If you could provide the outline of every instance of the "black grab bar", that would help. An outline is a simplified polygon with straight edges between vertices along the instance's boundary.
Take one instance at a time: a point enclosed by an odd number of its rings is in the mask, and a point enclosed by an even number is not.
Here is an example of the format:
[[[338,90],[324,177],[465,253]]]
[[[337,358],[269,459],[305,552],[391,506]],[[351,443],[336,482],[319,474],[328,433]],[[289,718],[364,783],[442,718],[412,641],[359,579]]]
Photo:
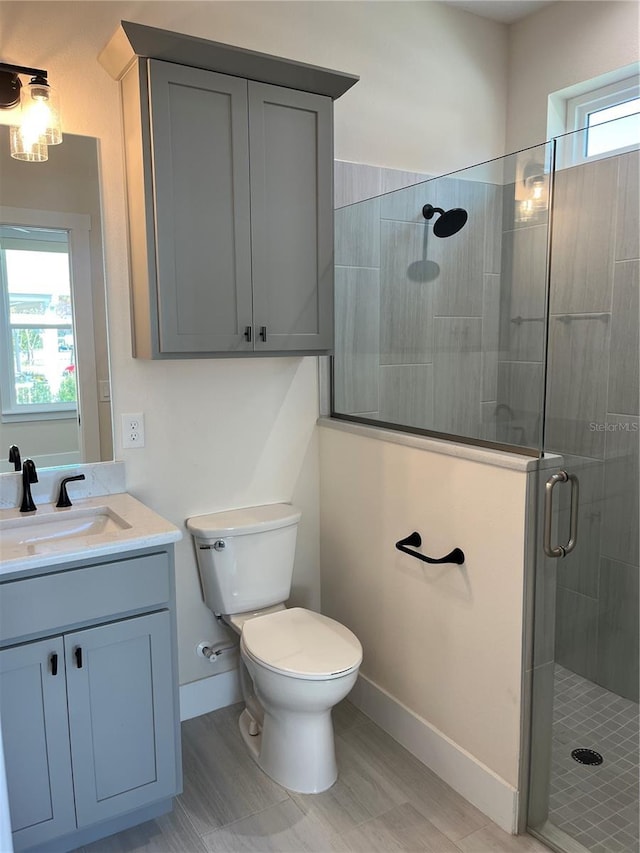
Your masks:
[[[405,546],[420,547],[422,543],[422,539],[419,532],[415,531],[407,537],[398,541],[394,546],[399,550],[429,564],[440,564],[451,563],[461,565],[465,562],[465,556],[463,551],[458,548],[453,549],[450,553],[443,557],[438,559],[429,557],[412,550]]]

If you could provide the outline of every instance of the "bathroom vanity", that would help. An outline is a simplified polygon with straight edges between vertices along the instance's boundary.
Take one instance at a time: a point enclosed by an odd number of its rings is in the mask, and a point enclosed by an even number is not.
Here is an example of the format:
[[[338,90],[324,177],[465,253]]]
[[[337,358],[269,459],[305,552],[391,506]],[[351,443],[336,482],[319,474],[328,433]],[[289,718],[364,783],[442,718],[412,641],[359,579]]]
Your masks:
[[[177,670],[173,542],[181,537],[179,530],[125,493],[81,500],[68,510],[57,510],[51,505],[40,507],[35,515],[20,519],[17,510],[0,510],[0,724],[3,738],[14,850],[70,850],[171,810],[173,797],[182,789]]]

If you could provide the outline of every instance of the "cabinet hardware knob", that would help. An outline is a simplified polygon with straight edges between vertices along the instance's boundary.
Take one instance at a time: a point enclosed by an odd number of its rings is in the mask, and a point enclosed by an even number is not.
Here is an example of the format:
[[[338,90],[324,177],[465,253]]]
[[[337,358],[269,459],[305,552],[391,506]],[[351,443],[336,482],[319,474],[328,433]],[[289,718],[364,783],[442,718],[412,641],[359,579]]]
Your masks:
[[[82,658],[82,649],[81,647],[77,647],[74,652],[75,657],[76,661],[76,665],[78,669],[82,668],[83,663]]]
[[[252,327],[250,326],[246,326],[245,329],[244,335],[245,339],[247,342],[251,342],[252,338]]]
[[[265,326],[261,326],[260,329],[260,339],[264,342],[268,341],[267,340],[267,327]]]
[[[50,656],[50,667],[51,675],[55,677],[58,673],[58,654],[53,652]]]

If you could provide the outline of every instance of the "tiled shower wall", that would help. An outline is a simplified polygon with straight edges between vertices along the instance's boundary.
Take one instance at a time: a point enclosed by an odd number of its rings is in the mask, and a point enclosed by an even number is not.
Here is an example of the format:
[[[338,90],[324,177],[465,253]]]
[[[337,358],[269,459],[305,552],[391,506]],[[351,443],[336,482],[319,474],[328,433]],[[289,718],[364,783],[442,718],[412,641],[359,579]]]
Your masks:
[[[447,177],[415,185],[429,176],[351,163],[336,162],[336,205],[347,204],[372,196],[368,201],[336,211],[336,308],[335,411],[401,424],[468,436],[489,438],[484,421],[494,416],[497,399],[497,366],[501,214],[501,191],[494,184]],[[466,226],[457,234],[445,239],[436,237],[421,212],[425,202],[441,208],[464,207],[470,215]],[[414,185],[400,192],[391,192],[405,184]]]
[[[556,660],[562,665],[620,695],[638,701],[639,594],[638,505],[640,421],[639,404],[639,293],[640,289],[639,152],[632,152],[557,173],[551,270],[550,341],[547,447],[564,455],[568,465],[580,478],[581,490],[578,549],[558,564],[556,612]]]

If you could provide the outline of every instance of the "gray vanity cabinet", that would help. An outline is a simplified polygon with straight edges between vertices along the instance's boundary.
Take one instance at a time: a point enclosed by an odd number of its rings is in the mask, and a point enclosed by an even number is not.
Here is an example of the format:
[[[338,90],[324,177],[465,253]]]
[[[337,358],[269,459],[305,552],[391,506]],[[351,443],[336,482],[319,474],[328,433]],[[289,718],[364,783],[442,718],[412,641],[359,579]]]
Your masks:
[[[136,354],[149,357],[196,355],[327,351],[332,347],[333,237],[332,190],[332,103],[329,97],[152,59],[131,70],[123,82],[126,129],[140,124],[136,104],[148,111],[150,157],[139,156],[137,134],[128,136],[127,154],[130,218],[144,214],[144,223],[133,221],[131,242]],[[140,176],[145,173],[145,199],[140,201]],[[147,121],[143,118],[139,133],[143,136]]]
[[[96,562],[0,584],[0,611],[13,615],[0,622],[0,712],[14,846],[17,851],[68,851],[169,810],[181,783],[172,553],[162,552],[128,554],[110,562]]]

